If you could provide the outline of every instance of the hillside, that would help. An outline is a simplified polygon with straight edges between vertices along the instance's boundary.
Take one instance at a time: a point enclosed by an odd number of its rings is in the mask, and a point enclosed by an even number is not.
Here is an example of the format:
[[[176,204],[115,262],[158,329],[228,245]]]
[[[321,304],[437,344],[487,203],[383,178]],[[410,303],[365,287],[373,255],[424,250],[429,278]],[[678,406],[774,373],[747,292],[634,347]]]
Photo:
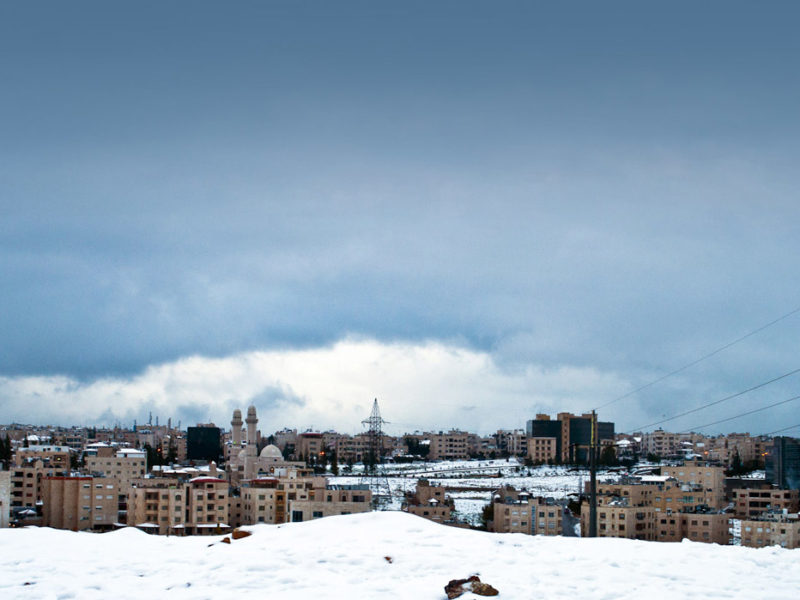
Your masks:
[[[443,586],[451,579],[477,574],[500,591],[499,598],[595,598],[600,599],[643,598],[795,598],[800,587],[800,550],[723,547],[686,542],[678,544],[637,542],[613,539],[552,538],[491,534],[441,526],[407,514],[382,512],[327,518],[312,522],[248,528],[254,535],[223,545],[220,537],[170,538],[150,536],[130,528],[103,535],[40,529],[0,530],[0,598],[221,598],[244,597],[303,599],[318,597],[343,599],[398,598],[409,600],[443,600]]]

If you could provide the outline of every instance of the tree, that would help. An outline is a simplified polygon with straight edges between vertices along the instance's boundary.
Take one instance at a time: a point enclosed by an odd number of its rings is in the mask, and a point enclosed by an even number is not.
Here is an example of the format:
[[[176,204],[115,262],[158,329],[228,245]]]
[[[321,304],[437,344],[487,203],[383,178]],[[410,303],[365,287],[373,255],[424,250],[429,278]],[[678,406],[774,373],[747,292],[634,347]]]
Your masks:
[[[166,464],[173,464],[177,459],[177,449],[175,441],[173,436],[170,436],[166,455],[165,460]]]
[[[337,452],[332,449],[330,459],[330,467],[331,473],[335,476],[339,474],[339,469],[338,465]]]
[[[614,447],[610,445],[604,447],[601,453],[598,461],[600,465],[607,466],[617,466],[619,463],[616,456],[616,452]]]
[[[10,438],[8,434],[6,434],[4,439],[0,443],[0,461],[3,461],[7,463],[10,462],[12,454],[12,446]]]
[[[739,476],[748,473],[753,470],[752,465],[753,461],[749,461],[748,465],[743,464],[737,448],[736,447],[732,460],[730,469],[726,471],[726,475],[731,476]]]
[[[156,449],[152,447],[149,443],[144,444],[144,449],[146,453],[147,463],[147,467],[149,471],[154,466],[163,464],[161,453]]]
[[[414,437],[406,436],[404,440],[408,449],[409,454],[418,456],[424,459],[429,454],[430,448],[429,444],[422,444],[420,440]]]
[[[494,520],[494,502],[489,502],[483,509],[481,515],[481,521],[483,529],[488,529],[490,522]]]

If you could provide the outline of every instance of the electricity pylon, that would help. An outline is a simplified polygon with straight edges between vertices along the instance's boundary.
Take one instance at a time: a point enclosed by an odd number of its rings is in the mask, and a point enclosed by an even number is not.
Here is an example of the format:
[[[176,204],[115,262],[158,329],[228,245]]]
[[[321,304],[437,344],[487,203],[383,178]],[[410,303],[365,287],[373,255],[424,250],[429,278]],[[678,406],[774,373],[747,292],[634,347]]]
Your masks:
[[[368,485],[372,493],[373,507],[380,509],[387,509],[391,499],[391,490],[385,470],[382,465],[383,459],[383,425],[389,423],[381,418],[377,397],[374,401],[370,416],[361,423],[368,427],[368,453],[364,465],[364,469],[360,483]]]

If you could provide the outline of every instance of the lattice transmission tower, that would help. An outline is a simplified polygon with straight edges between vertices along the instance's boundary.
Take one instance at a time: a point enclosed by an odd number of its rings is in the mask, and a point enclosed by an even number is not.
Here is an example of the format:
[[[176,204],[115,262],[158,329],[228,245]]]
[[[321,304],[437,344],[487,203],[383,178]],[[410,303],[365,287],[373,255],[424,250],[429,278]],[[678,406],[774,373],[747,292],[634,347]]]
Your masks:
[[[362,421],[362,425],[368,426],[368,441],[369,447],[367,455],[363,461],[364,469],[360,483],[368,485],[372,493],[373,504],[376,508],[384,510],[388,509],[391,503],[391,490],[383,464],[383,425],[388,424],[381,416],[377,398],[374,401],[370,416]]]

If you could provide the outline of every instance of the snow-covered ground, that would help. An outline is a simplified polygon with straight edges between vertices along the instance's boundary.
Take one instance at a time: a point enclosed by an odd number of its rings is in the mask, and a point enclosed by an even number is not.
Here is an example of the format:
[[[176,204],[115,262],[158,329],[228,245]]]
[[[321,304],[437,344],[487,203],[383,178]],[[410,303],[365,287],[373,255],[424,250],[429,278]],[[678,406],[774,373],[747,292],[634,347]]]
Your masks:
[[[425,463],[389,464],[384,467],[390,488],[395,499],[391,507],[398,509],[404,492],[413,491],[419,478],[425,477],[434,485],[444,486],[449,496],[454,499],[456,511],[462,519],[478,525],[482,508],[490,501],[491,492],[507,484],[519,489],[524,489],[538,496],[561,498],[578,493],[589,478],[588,470],[556,466],[526,467],[515,458],[506,459],[467,461],[446,461]],[[360,474],[330,478],[332,483],[351,484],[360,482]],[[599,480],[617,479],[620,474],[613,472],[601,472],[598,476]]]
[[[450,580],[477,573],[506,599],[557,598],[619,599],[664,598],[751,598],[794,599],[800,586],[800,551],[775,548],[754,549],[693,543],[652,543],[613,539],[553,538],[515,534],[493,534],[447,527],[403,513],[377,512],[281,525],[250,526],[253,536],[227,544],[219,543],[223,536],[184,538],[150,536],[132,528],[106,534],[77,533],[41,528],[0,530],[0,599],[193,598],[362,599],[444,600],[443,586]]]

